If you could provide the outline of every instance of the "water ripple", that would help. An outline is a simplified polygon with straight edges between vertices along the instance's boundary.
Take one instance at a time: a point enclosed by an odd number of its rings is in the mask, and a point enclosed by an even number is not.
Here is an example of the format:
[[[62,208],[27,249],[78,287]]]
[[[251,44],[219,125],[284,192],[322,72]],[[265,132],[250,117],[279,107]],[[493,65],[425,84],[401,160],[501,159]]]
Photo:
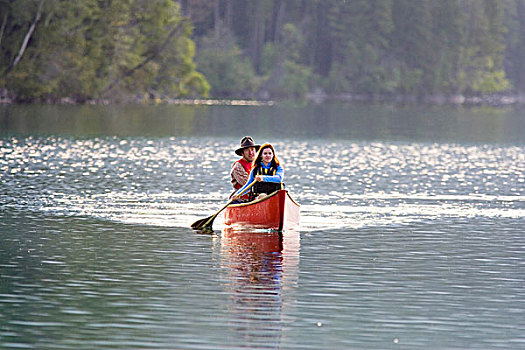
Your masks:
[[[357,348],[519,348],[523,345],[524,263],[523,219],[525,215],[525,150],[522,146],[338,141],[280,141],[273,143],[285,167],[287,188],[302,205],[301,226],[298,232],[247,232],[224,229],[220,216],[213,227],[220,229],[211,235],[194,234],[188,226],[197,219],[210,215],[223,206],[230,191],[228,170],[235,157],[231,149],[238,139],[124,138],[11,137],[0,139],[0,230],[2,241],[0,248],[0,347],[49,349],[134,348],[240,349],[244,347],[294,349]]]
[[[506,146],[405,143],[299,142],[275,142],[279,156],[284,160],[288,187],[294,197],[303,204],[303,230],[319,230],[337,227],[355,228],[370,225],[406,224],[414,221],[449,217],[499,217],[518,218],[524,216],[525,153],[523,147]],[[5,194],[1,204],[7,207],[41,210],[61,215],[88,216],[128,223],[178,227],[186,227],[197,219],[211,214],[225,203],[229,194],[228,169],[235,156],[231,150],[231,140],[217,140],[167,138],[153,140],[141,139],[99,138],[83,140],[58,137],[41,138],[29,137],[0,140],[0,167],[4,172],[0,184]]]

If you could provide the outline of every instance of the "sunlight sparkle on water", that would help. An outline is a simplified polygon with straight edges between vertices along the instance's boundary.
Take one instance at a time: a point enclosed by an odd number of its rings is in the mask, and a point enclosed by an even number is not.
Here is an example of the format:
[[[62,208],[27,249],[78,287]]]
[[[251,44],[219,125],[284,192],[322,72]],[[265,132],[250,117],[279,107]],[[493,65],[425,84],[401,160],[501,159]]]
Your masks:
[[[295,142],[274,142],[278,156],[284,164],[287,189],[302,206],[302,231],[384,225],[402,225],[410,222],[448,217],[499,217],[518,218],[524,216],[525,158],[523,148],[515,146],[471,146],[415,143]],[[119,139],[114,137],[83,140],[56,137],[44,138],[27,137],[4,140],[0,145],[0,167],[4,174],[1,181],[11,189],[23,187],[35,189],[22,201],[15,192],[7,191],[7,205],[29,205],[36,209],[68,215],[85,215],[119,222],[178,227],[187,227],[196,220],[213,214],[225,204],[231,191],[229,183],[229,167],[236,158],[230,148],[234,140],[177,139]],[[221,228],[221,215],[214,226]]]

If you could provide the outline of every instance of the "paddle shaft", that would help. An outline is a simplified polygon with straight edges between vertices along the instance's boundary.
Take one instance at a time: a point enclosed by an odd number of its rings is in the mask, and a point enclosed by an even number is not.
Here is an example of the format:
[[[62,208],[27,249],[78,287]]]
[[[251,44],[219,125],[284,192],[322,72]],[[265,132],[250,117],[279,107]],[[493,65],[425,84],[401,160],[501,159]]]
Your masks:
[[[192,225],[192,228],[196,229],[200,229],[206,227],[211,227],[211,225],[216,216],[227,207],[235,200],[231,198],[231,200],[227,202],[225,206],[224,206],[218,211],[213,215],[206,219],[202,219],[198,221]],[[240,192],[238,196],[240,196],[243,194],[254,185],[257,181],[254,180],[254,181],[247,186],[244,190]]]
[[[256,183],[255,179],[254,181],[247,186],[242,192],[240,192],[238,196],[240,196],[242,195]],[[216,216],[223,210],[231,204],[234,200],[235,199],[231,199],[228,203],[217,212],[214,216]]]

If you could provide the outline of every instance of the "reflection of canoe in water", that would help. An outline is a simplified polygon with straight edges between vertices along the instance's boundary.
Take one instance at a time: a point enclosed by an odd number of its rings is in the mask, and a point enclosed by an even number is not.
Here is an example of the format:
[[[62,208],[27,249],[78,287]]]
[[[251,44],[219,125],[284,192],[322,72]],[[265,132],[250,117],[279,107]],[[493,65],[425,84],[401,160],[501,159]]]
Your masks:
[[[300,205],[295,202],[286,190],[279,190],[261,199],[246,203],[236,204],[228,206],[225,210],[225,225],[278,230],[282,230],[295,227],[299,224],[300,210]]]
[[[227,319],[234,320],[234,326],[229,329],[235,333],[229,348],[242,348],[281,349],[286,344],[287,326],[294,318],[297,313],[295,309],[297,302],[300,250],[300,232],[292,229],[283,231],[253,230],[243,228],[238,230],[233,227],[225,227],[222,231],[220,241],[220,280],[224,293],[224,297],[228,298]]]

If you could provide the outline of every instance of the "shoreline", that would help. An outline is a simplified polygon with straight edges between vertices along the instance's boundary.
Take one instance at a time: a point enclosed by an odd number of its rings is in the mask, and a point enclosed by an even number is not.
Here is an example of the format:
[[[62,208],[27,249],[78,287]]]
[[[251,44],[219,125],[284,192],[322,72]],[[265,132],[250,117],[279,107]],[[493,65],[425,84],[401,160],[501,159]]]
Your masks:
[[[497,94],[493,94],[481,96],[445,95],[430,95],[421,97],[417,97],[412,95],[373,95],[351,94],[326,94],[318,89],[317,91],[309,93],[300,101],[307,101],[316,104],[322,104],[328,102],[359,103],[378,103],[402,105],[405,104],[423,104],[441,106],[441,105],[460,106],[484,106],[501,107],[525,104],[525,94],[501,95]],[[0,99],[0,105],[28,105],[32,104],[53,105],[158,105],[156,104],[177,105],[212,106],[220,105],[227,106],[273,106],[290,100],[283,99],[267,100],[246,99],[184,98],[157,98],[147,99],[141,98],[129,99],[125,101],[114,101],[107,99],[93,99],[82,101],[78,101],[74,98],[66,97],[54,100],[37,100],[29,102],[16,102],[6,96]]]
[[[499,94],[490,94],[482,96],[446,95],[439,94],[420,97],[412,95],[373,95],[351,94],[338,94],[330,95],[319,91],[307,94],[307,99],[316,103],[321,103],[329,101],[344,102],[391,103],[396,104],[425,104],[432,105],[471,106],[488,105],[486,106],[500,107],[512,105],[518,105],[525,104],[525,94],[511,94],[507,95]]]

